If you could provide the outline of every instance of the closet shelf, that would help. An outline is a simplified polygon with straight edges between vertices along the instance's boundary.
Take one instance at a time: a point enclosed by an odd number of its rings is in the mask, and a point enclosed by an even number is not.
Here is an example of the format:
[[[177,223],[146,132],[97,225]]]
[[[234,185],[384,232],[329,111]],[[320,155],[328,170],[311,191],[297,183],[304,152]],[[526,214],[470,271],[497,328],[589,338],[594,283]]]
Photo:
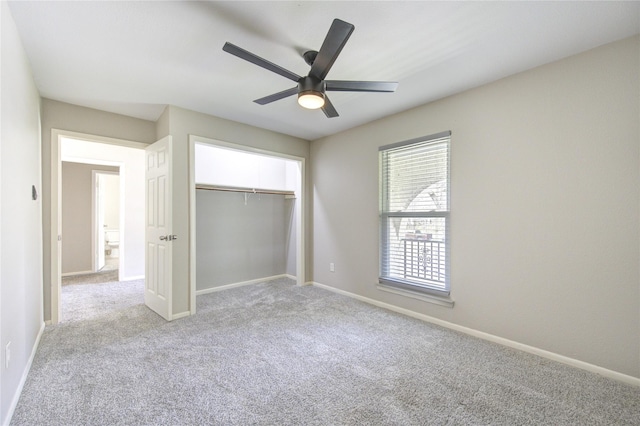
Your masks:
[[[253,188],[235,187],[218,185],[200,184],[196,184],[195,186],[197,190],[209,190],[213,191],[236,192],[242,193],[261,194],[265,194],[284,195],[288,198],[295,198],[295,192],[288,190],[283,190],[263,189]]]

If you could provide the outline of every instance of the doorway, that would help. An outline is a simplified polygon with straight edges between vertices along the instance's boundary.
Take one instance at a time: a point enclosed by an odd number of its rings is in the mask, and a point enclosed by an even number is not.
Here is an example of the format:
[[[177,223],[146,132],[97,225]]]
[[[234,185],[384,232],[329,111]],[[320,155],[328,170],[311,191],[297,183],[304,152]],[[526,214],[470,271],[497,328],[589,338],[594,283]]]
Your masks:
[[[120,182],[119,173],[94,170],[92,174],[92,196],[93,204],[92,224],[94,267],[95,272],[119,270],[120,222]]]
[[[141,143],[57,130],[52,130],[51,179],[52,183],[51,206],[52,210],[51,223],[51,323],[55,324],[61,321],[63,315],[61,302],[63,269],[62,260],[62,243],[73,235],[63,235],[62,194],[62,162],[99,165],[101,169],[114,167],[120,182],[116,183],[119,193],[117,226],[104,222],[102,232],[98,231],[97,200],[89,191],[90,217],[89,233],[91,242],[86,250],[90,260],[90,268],[86,269],[91,272],[106,268],[108,258],[117,256],[116,283],[143,279],[145,267],[144,254],[144,148],[148,145]],[[97,247],[104,244],[104,267]],[[109,236],[105,231],[104,224],[109,225]],[[132,163],[137,163],[138,167],[132,167]],[[91,182],[89,186],[96,187]]]
[[[120,219],[120,184],[119,179],[120,165],[114,162],[110,165],[70,161],[62,161],[61,174],[61,229],[64,236],[61,247],[61,274],[67,282],[72,276],[81,279],[84,275],[100,273],[109,270],[113,272],[108,278],[119,281],[117,257],[107,259],[105,241],[111,236],[106,234],[107,230],[118,230]],[[117,246],[117,236],[111,238]],[[109,267],[104,263],[109,259]],[[102,277],[105,281],[108,277]]]

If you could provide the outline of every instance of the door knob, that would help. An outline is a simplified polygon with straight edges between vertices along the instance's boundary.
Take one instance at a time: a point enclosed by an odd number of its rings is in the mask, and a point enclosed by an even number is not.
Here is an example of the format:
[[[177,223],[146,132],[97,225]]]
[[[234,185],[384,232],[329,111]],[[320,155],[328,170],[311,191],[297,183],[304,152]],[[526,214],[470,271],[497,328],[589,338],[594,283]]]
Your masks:
[[[168,236],[162,236],[158,237],[163,241],[168,240]]]

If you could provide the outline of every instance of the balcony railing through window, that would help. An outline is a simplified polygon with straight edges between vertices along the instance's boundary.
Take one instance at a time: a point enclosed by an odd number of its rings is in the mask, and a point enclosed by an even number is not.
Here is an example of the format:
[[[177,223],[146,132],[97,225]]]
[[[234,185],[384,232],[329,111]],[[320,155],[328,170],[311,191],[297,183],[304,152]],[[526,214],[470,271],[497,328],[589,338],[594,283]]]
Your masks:
[[[402,239],[403,251],[403,269],[402,273],[404,279],[419,280],[428,283],[433,283],[444,284],[446,281],[446,262],[446,249],[445,242],[441,241],[424,239]]]

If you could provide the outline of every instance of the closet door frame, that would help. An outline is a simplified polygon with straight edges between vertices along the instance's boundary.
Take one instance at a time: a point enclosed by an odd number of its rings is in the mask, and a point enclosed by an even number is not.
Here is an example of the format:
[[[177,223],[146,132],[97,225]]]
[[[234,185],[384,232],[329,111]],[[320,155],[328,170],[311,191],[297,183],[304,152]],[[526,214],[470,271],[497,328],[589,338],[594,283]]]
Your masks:
[[[196,192],[195,169],[195,148],[197,144],[206,145],[221,148],[228,148],[252,154],[259,154],[298,162],[300,169],[300,194],[295,194],[299,201],[299,209],[296,209],[296,283],[301,286],[306,284],[305,262],[306,256],[305,244],[306,224],[306,198],[307,194],[306,181],[306,169],[305,158],[233,143],[218,140],[189,134],[189,212],[190,222],[189,227],[190,239],[189,248],[190,270],[189,277],[190,299],[190,315],[196,314]]]

